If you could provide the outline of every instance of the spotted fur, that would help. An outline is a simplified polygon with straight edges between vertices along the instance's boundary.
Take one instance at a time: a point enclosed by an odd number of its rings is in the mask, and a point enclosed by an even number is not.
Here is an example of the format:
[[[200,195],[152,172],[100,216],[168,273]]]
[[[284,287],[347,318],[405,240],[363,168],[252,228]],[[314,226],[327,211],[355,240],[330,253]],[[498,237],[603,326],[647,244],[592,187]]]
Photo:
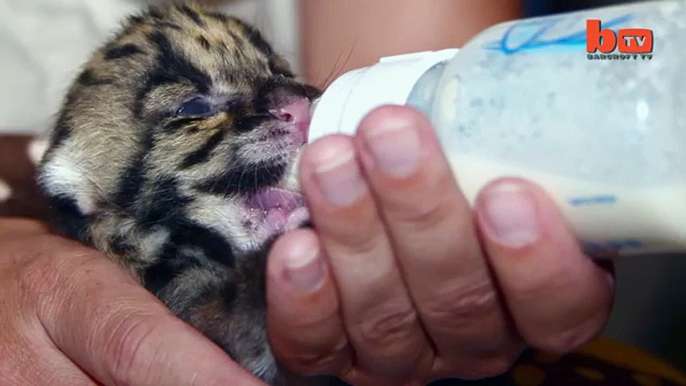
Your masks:
[[[260,220],[246,205],[250,198],[271,187],[286,187],[286,174],[303,142],[288,123],[276,118],[273,111],[295,99],[316,98],[317,90],[296,81],[287,64],[254,28],[239,20],[196,5],[156,7],[127,20],[119,33],[92,56],[70,89],[56,123],[50,145],[39,169],[39,183],[53,210],[57,228],[67,236],[96,247],[124,267],[180,317],[207,335],[242,365],[269,383],[279,383],[280,376],[265,335],[264,308],[264,270],[266,251],[275,234],[260,230]],[[200,97],[212,108],[211,114],[179,114],[189,100]]]

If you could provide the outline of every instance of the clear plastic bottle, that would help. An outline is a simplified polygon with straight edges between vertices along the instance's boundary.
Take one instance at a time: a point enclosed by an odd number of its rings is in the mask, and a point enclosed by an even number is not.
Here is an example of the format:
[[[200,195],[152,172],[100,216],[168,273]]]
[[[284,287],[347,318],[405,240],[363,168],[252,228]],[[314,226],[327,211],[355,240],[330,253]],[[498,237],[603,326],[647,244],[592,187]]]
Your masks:
[[[686,252],[686,46],[686,3],[676,0],[631,4],[504,23],[484,31],[459,50],[420,53],[383,59],[377,65],[345,74],[333,83],[317,103],[310,130],[310,141],[331,133],[354,133],[361,119],[374,108],[386,104],[408,104],[424,112],[432,122],[462,189],[472,204],[480,189],[495,178],[509,176],[523,177],[538,183],[556,200],[577,235],[591,253],[610,255]],[[587,50],[587,28],[588,19],[600,20],[602,29],[644,28],[652,30],[653,50],[646,54],[626,54],[615,51],[611,56]],[[604,32],[606,45],[612,42],[608,32]],[[631,41],[630,47],[647,40]]]

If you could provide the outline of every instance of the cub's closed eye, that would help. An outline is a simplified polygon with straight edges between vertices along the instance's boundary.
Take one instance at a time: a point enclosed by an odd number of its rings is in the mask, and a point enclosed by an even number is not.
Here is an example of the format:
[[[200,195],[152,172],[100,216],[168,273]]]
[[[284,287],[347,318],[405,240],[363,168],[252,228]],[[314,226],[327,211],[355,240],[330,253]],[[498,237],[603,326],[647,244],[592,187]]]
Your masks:
[[[200,97],[196,97],[185,102],[179,109],[176,113],[176,116],[208,116],[214,113],[214,108],[212,104],[204,98]]]

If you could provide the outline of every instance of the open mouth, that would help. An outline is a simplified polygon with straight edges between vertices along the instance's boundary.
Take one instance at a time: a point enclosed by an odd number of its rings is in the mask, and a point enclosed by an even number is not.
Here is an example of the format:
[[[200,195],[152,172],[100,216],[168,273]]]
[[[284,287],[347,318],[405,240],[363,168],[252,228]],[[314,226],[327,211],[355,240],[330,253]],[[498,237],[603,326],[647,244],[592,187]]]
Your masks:
[[[278,234],[284,233],[299,227],[309,220],[309,213],[306,207],[304,198],[296,189],[297,183],[293,183],[293,168],[297,163],[297,154],[289,165],[289,169],[279,187],[274,186],[263,188],[248,196],[244,203],[245,227],[259,238],[263,240]],[[272,113],[280,122],[275,132],[285,136],[290,136],[294,144],[300,149],[307,144],[309,135],[310,116],[312,107],[310,101],[306,99],[298,99]]]
[[[245,210],[246,226],[257,232],[258,236],[265,238],[295,229],[304,223],[309,220],[309,213],[306,207],[303,196],[299,193],[286,189],[269,187],[271,188],[265,188],[251,195],[246,199],[244,209]]]

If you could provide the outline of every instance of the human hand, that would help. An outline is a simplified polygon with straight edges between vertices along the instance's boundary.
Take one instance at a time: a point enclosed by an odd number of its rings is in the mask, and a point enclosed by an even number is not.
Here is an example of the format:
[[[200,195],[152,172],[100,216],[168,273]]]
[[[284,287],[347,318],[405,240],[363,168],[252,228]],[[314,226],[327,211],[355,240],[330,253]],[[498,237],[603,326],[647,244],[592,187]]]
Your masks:
[[[41,224],[32,221],[0,219],[0,326],[0,385],[50,385],[61,386],[112,385],[153,386],[224,385],[228,384],[251,386],[264,385],[229,359],[220,348],[177,318],[160,302],[111,261],[94,251],[67,240],[49,234]]]
[[[606,323],[614,297],[614,277],[584,255],[554,203],[538,186],[515,178],[493,182],[482,191],[472,212],[460,191],[428,121],[416,111],[403,107],[383,107],[370,114],[361,124],[356,137],[330,136],[311,144],[302,157],[301,180],[316,230],[298,230],[279,238],[271,251],[268,270],[268,323],[273,350],[288,367],[301,374],[333,374],[355,385],[401,384],[423,385],[439,378],[482,378],[506,372],[526,345],[550,352],[565,353],[592,339]]]

